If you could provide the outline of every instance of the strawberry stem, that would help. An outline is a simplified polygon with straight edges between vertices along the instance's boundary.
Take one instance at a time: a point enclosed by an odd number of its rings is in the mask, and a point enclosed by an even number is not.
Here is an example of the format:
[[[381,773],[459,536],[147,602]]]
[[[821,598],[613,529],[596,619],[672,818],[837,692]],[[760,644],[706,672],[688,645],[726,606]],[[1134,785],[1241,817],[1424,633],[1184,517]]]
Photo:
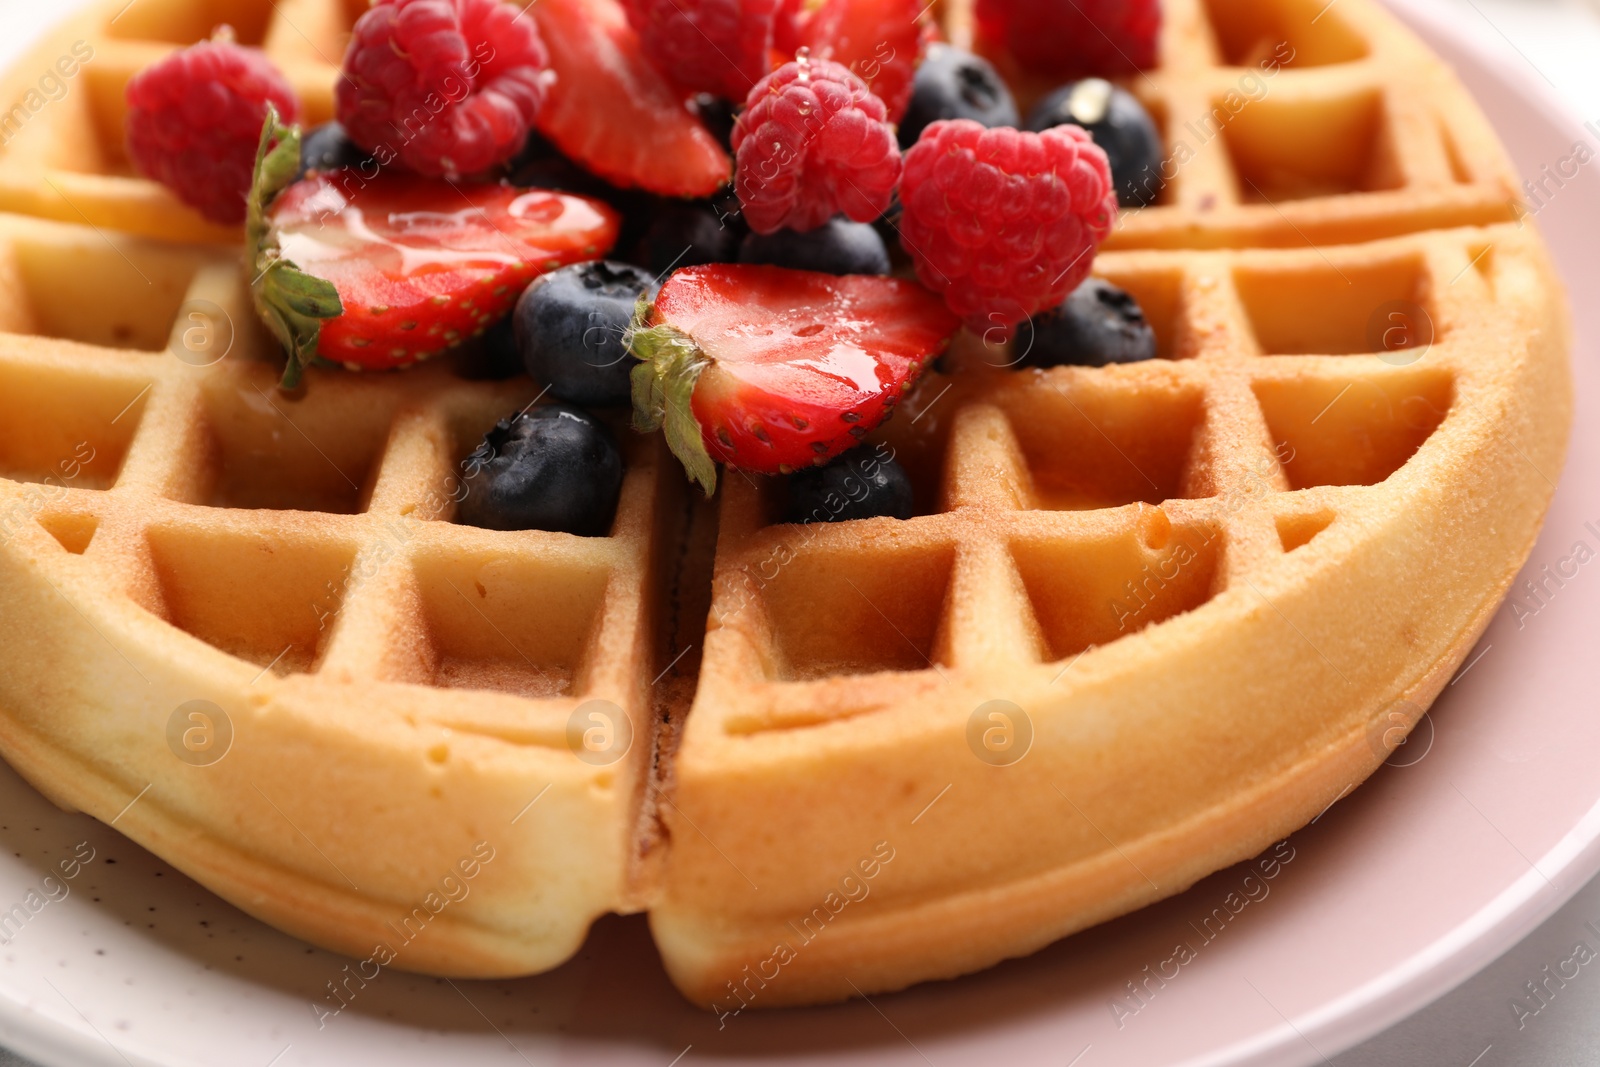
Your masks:
[[[647,326],[651,306],[642,298],[624,342],[633,356],[642,362],[631,371],[634,430],[647,433],[664,428],[667,444],[693,482],[700,484],[708,498],[716,491],[717,468],[705,446],[701,428],[692,411],[692,397],[698,378],[710,361],[688,336],[670,325]]]
[[[343,314],[342,302],[333,283],[301,271],[293,262],[283,258],[275,231],[265,213],[280,191],[293,183],[299,170],[301,134],[297,126],[283,126],[275,107],[269,104],[261,135],[247,208],[247,262],[251,275],[252,299],[258,314],[284,348],[288,359],[279,387],[287,391],[299,385],[305,366],[318,361],[318,342],[322,320]]]

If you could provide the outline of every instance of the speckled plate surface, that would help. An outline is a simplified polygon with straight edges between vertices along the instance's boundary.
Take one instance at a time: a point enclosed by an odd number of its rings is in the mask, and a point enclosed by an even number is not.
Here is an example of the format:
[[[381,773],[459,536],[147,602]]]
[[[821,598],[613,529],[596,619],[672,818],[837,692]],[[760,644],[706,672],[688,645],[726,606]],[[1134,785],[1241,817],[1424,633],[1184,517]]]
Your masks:
[[[1576,300],[1578,410],[1568,469],[1526,576],[1545,582],[1539,598],[1521,592],[1502,612],[1417,734],[1367,785],[1258,862],[1218,873],[1179,897],[979,975],[841,1007],[713,1018],[688,1007],[665,981],[641,919],[601,921],[580,957],[548,975],[512,982],[449,982],[390,972],[368,982],[346,970],[348,960],[306,946],[251,920],[92,819],[61,814],[0,764],[0,1042],[51,1067],[141,1065],[568,1064],[661,1067],[670,1063],[1051,1064],[1309,1065],[1359,1041],[1452,987],[1521,937],[1600,869],[1600,720],[1592,712],[1592,654],[1600,611],[1600,443],[1596,382],[1600,310],[1581,296],[1600,284],[1600,178],[1583,167],[1539,207],[1538,218]],[[1395,6],[1463,74],[1526,175],[1560,167],[1588,136],[1530,81],[1464,43],[1425,0],[1397,0]],[[329,983],[344,986],[344,1007],[329,995]]]

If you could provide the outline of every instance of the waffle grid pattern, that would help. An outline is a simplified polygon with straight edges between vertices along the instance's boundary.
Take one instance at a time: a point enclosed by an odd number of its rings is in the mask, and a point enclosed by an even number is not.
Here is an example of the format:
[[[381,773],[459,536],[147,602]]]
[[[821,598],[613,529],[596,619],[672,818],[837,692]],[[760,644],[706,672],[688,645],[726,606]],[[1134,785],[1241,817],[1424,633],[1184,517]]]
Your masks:
[[[540,700],[494,732],[564,750],[566,714],[586,697],[602,697],[625,705],[642,723],[644,583],[652,564],[657,463],[655,443],[627,435],[628,473],[611,537],[483,530],[451,524],[465,457],[494,421],[535,399],[537,388],[523,378],[506,384],[465,381],[445,366],[412,374],[355,379],[323,373],[299,400],[281,397],[265,351],[235,262],[203,252],[182,256],[144,242],[12,219],[0,234],[0,263],[13,273],[51,274],[53,265],[80,264],[89,283],[52,295],[72,305],[110,277],[137,301],[158,285],[180,295],[135,322],[113,303],[67,326],[80,338],[127,338],[120,349],[33,336],[51,316],[17,300],[0,311],[0,364],[8,429],[0,449],[0,475],[25,485],[10,510],[31,513],[116,588],[195,637],[279,675],[314,672],[340,682],[371,680],[494,690]],[[173,354],[207,364],[229,337],[237,350],[213,366],[193,366]],[[164,312],[170,313],[171,350],[155,350]]]
[[[1342,675],[1299,628],[1262,590],[1325,598],[1328,546],[1395,544],[1394,517],[1419,506],[1413,468],[1449,449],[1506,459],[1470,432],[1487,425],[1554,461],[1554,431],[1495,415],[1504,398],[1557,387],[1550,273],[1536,234],[1514,226],[1514,183],[1494,136],[1448,71],[1364,0],[1168,0],[1162,68],[1128,82],[1185,152],[1159,205],[1127,214],[1095,270],[1135,294],[1156,329],[1161,359],[1125,367],[1018,372],[966,334],[872,443],[895,451],[914,479],[920,511],[912,520],[778,526],[780,487],[729,473],[716,503],[697,502],[659,441],[627,434],[623,497],[610,537],[483,531],[451,523],[458,465],[494,421],[538,396],[535,383],[470,381],[455,360],[388,376],[315,373],[302,399],[275,393],[276,362],[250,308],[232,241],[128,169],[119,144],[124,84],[144,65],[226,20],[284,67],[312,123],[330,117],[333,77],[360,0],[145,0],[64,29],[34,55],[49,62],[86,35],[94,48],[64,95],[1,129],[0,224],[0,565],[7,620],[54,611],[36,649],[71,648],[95,673],[43,663],[26,684],[87,677],[79,689],[0,715],[7,756],[51,793],[109,820],[148,778],[163,782],[118,827],[276,925],[359,955],[369,934],[473,840],[489,810],[513,812],[503,864],[408,967],[451,974],[526,974],[569,958],[599,913],[648,909],[662,957],[682,989],[706,1004],[858,855],[857,826],[884,825],[959,778],[974,823],[924,834],[828,947],[810,950],[781,998],[801,1002],[872,991],[984,965],[1148,901],[1246,853],[1260,828],[1321,802],[1322,774],[1371,772],[1366,746],[1295,779],[1300,793],[1163,859],[1162,885],[1132,877],[1106,841],[1155,850],[1178,816],[1211,816],[1244,794],[1184,768],[1147,789],[1078,796],[1097,831],[1053,819],[1056,771],[1148,770],[1143,744],[1099,745],[1121,724],[1078,679],[1144,653],[1163,666],[1123,685],[1128,707],[1210,743],[1203,724],[1164,689],[1172,636],[1208,610],[1272,683]],[[313,834],[292,838],[265,797],[174,765],[156,719],[210,684],[274,707],[227,772],[306,774],[360,817],[279,797]],[[1400,607],[1373,610],[1391,645],[1367,664],[1358,700],[1325,684],[1294,708],[1249,708],[1219,767],[1261,768],[1380,698],[1417,664]],[[1006,778],[969,751],[953,723],[1007,686],[1035,695],[1053,747]],[[590,698],[618,703],[638,734],[626,764],[589,766],[572,747],[571,716]],[[1450,489],[1512,498],[1537,528],[1527,472],[1451,470]],[[923,934],[927,901],[985,948],[947,957]],[[1427,647],[1442,663],[1474,624],[1464,608]],[[230,323],[228,356],[198,359],[192,334]],[[1014,929],[996,908],[961,909],[974,889],[1012,892]],[[139,655],[164,687],[130,696],[116,690]],[[1526,546],[1479,537],[1470,546],[1490,571]],[[334,879],[312,837],[345,841],[350,878]],[[947,0],[940,16],[957,44],[970,40],[969,4]],[[0,85],[0,99],[21,99],[40,73],[22,66]],[[98,634],[80,623],[129,600],[139,609]],[[1436,518],[1476,502],[1428,500]],[[1029,900],[1047,866],[1063,881]],[[1369,551],[1356,579],[1387,573]],[[1024,106],[1048,87],[1016,80]],[[1229,693],[1199,711],[1227,718]]]
[[[1104,254],[1095,270],[1164,312],[1155,321],[1166,359],[1102,370],[1010,371],[971,339],[888,426],[885,445],[909,466],[933,512],[902,523],[777,526],[771,488],[728,477],[698,716],[723,720],[730,734],[809,725],[914,700],[970,673],[993,678],[997,664],[1056,670],[1086,651],[1197,607],[1306,543],[1407,462],[1446,416],[1472,366],[1457,355],[1483,345],[1493,293],[1489,244],[1517,239],[1509,228],[1412,235],[1358,249]],[[1303,308],[1320,307],[1314,331],[1291,337]]]

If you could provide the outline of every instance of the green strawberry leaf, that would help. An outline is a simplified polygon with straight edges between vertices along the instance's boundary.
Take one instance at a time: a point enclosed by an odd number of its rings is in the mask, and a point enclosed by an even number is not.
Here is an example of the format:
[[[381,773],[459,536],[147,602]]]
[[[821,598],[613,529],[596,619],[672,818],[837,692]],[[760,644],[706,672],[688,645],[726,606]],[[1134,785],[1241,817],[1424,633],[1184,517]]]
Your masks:
[[[288,359],[279,388],[289,390],[298,386],[306,365],[325,362],[318,357],[318,342],[322,321],[343,314],[342,302],[333,283],[301,271],[293,262],[283,258],[275,232],[265,213],[276,195],[293,182],[299,169],[301,134],[298,126],[284,126],[271,103],[261,133],[247,209],[247,262],[251,275],[252,299],[258,314],[284,348]]]
[[[634,430],[647,433],[664,427],[668,448],[680,461],[691,481],[699,483],[708,498],[716,491],[717,467],[704,445],[701,428],[692,411],[692,397],[698,378],[710,361],[689,337],[670,325],[646,326],[650,309],[647,299],[641,299],[624,342],[631,354],[641,362],[631,370]]]

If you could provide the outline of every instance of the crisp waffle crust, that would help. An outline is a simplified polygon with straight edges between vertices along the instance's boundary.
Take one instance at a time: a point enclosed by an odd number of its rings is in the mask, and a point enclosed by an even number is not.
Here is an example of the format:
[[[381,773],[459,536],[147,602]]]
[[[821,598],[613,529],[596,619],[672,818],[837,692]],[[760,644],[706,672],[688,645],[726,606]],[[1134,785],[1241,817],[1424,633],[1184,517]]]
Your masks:
[[[467,977],[533,973],[569,958],[598,914],[646,910],[667,968],[688,997],[722,1011],[836,999],[972,971],[1168,895],[1290,833],[1371,772],[1422,713],[1478,636],[1534,542],[1562,460],[1570,414],[1565,301],[1541,241],[1519,218],[1511,172],[1481,116],[1439,61],[1367,0],[1170,0],[1160,69],[1128,81],[1165,126],[1173,176],[1158,206],[1128,215],[1094,269],[1137,295],[1156,329],[1162,359],[1117,368],[1010,371],[1007,355],[966,334],[875,441],[906,463],[923,511],[911,520],[780,526],[774,485],[729,473],[717,502],[698,501],[657,440],[627,435],[623,497],[609,537],[490,532],[452,523],[462,460],[493,421],[538,397],[536,383],[472,381],[459,360],[391,376],[314,372],[302,397],[277,393],[275,357],[252,315],[236,246],[158,188],[131,176],[120,145],[123,85],[147,63],[226,18],[285,67],[312,122],[328,117],[335,67],[358,6],[326,0],[144,0],[110,4],[51,38],[3,82],[0,214],[0,753],[55,802],[100,817],[249,912],[310,941],[408,970]],[[600,759],[581,742],[597,706],[632,738]],[[227,735],[222,758],[206,758],[184,740],[193,724]],[[965,11],[943,13],[953,39],[970,38]],[[53,69],[66,93],[29,96]]]

